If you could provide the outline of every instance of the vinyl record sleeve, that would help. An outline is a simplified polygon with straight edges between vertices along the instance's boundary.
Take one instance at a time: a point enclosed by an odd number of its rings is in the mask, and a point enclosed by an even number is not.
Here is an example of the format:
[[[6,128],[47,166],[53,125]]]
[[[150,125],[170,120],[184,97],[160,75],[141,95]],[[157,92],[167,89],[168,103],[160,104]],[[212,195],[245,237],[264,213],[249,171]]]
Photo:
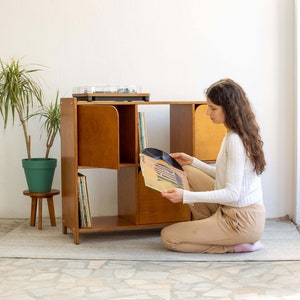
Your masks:
[[[185,190],[189,190],[189,185],[186,174],[179,164],[172,158],[168,155],[162,155],[164,156],[157,155],[153,155],[154,157],[148,156],[154,153],[151,151],[145,151],[150,148],[146,148],[140,155],[140,164],[145,183],[145,185],[151,188],[161,192],[169,189],[176,188],[180,188]],[[157,154],[160,152],[154,151]],[[161,151],[165,154],[167,153]],[[162,151],[157,149],[155,150]]]

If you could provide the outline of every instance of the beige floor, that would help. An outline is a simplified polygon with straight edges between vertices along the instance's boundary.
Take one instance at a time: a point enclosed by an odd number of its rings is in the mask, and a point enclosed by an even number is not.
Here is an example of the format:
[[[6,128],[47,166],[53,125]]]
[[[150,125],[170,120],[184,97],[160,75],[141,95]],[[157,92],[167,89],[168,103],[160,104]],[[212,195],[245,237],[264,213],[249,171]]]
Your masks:
[[[300,261],[246,262],[229,262],[225,263],[215,262],[153,262],[102,260],[64,260],[42,259],[26,259],[2,258],[0,262],[0,300],[10,299],[14,300],[41,299],[73,299],[135,299],[139,300],[146,299],[206,299],[300,299]],[[16,225],[18,221],[4,222],[0,220],[0,235],[6,232]]]
[[[166,262],[106,261],[50,260],[15,259],[0,259],[0,290],[1,300],[12,299],[12,300],[43,299],[124,299],[255,299],[300,299],[300,262],[244,263],[186,263],[181,262],[171,263]]]

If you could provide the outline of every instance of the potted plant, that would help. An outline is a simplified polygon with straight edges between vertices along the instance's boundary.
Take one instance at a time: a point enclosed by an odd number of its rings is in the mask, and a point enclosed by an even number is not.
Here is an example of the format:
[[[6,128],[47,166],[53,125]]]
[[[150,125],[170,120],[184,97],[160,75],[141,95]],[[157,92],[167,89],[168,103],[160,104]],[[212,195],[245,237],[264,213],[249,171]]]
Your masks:
[[[59,97],[59,93],[57,90],[56,99],[54,103],[44,104],[41,106],[33,113],[28,116],[28,119],[38,116],[41,122],[41,126],[43,130],[46,134],[46,152],[44,158],[39,158],[23,159],[22,164],[25,172],[27,184],[30,191],[41,192],[47,192],[51,190],[53,180],[56,166],[57,166],[57,158],[49,158],[50,149],[53,145],[56,135],[60,133],[60,110]]]
[[[34,78],[41,69],[21,65],[18,60],[12,59],[10,63],[5,63],[0,58],[0,112],[4,122],[4,128],[6,128],[10,114],[14,125],[16,113],[18,117],[23,130],[27,154],[27,158],[22,160],[23,166],[27,162],[36,166],[38,160],[44,163],[56,164],[56,159],[54,159],[55,162],[48,158],[49,151],[53,143],[55,137],[60,131],[60,106],[58,102],[58,93],[54,104],[44,105],[43,101],[42,90],[38,81],[38,77]],[[43,120],[43,125],[49,137],[49,141],[47,138],[46,153],[44,158],[41,159],[31,158],[31,137],[28,130],[28,122],[30,117],[40,115],[40,119]],[[37,185],[31,187],[27,178],[28,188],[30,192],[47,192],[51,190],[51,187],[37,187]],[[37,106],[37,110],[34,114],[32,111]],[[28,172],[24,168],[26,177]]]

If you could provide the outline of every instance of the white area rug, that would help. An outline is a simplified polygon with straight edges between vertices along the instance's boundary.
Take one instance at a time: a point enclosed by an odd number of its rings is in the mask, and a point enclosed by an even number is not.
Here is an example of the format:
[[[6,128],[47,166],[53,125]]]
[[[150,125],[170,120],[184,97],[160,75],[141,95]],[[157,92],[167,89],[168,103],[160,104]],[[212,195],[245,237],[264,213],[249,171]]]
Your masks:
[[[205,254],[193,254],[173,252],[165,249],[160,242],[160,229],[144,229],[124,231],[85,233],[80,234],[80,244],[76,246],[73,242],[73,233],[62,234],[61,227],[61,220],[57,220],[57,227],[51,227],[48,219],[43,219],[43,230],[37,230],[37,227],[29,227],[29,221],[24,221],[14,229],[0,237],[0,257],[5,258],[45,258],[66,259],[119,260],[154,261],[271,261],[300,260],[300,235],[295,225],[288,221],[267,221],[265,232],[262,239],[265,248],[260,251],[251,253]]]

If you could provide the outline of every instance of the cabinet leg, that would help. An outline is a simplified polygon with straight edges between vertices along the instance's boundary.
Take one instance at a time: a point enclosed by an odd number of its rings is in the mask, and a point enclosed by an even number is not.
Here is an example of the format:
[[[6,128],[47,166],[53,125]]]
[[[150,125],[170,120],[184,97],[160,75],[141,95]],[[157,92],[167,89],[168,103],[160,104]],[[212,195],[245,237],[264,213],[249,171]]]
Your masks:
[[[79,234],[78,230],[76,230],[73,232],[74,238],[74,244],[79,245],[80,241],[79,240]]]
[[[63,234],[67,234],[67,225],[66,227],[63,220],[62,223],[62,232]]]

